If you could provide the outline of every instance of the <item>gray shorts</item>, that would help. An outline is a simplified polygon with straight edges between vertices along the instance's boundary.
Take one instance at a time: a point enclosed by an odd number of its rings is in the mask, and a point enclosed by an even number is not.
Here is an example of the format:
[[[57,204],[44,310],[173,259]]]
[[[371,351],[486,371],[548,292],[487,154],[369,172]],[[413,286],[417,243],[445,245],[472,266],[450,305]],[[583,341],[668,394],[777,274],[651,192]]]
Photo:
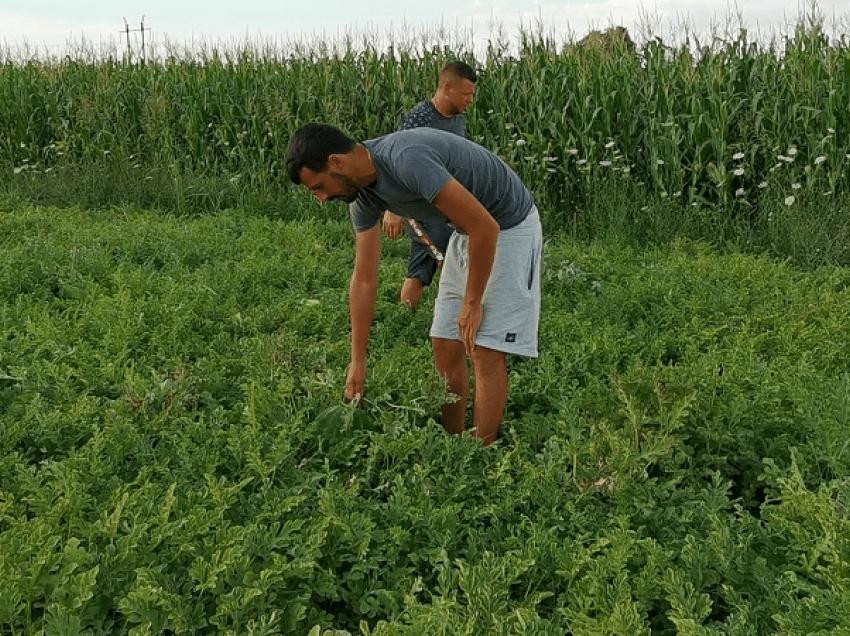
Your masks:
[[[538,357],[537,339],[541,299],[540,277],[543,245],[542,230],[538,211],[535,207],[530,215],[519,225],[499,233],[494,263],[482,300],[483,315],[482,322],[476,337],[476,344],[486,348],[532,358]],[[468,274],[468,235],[456,231],[450,239],[442,272],[430,336],[451,340],[462,340],[457,323],[464,299]]]

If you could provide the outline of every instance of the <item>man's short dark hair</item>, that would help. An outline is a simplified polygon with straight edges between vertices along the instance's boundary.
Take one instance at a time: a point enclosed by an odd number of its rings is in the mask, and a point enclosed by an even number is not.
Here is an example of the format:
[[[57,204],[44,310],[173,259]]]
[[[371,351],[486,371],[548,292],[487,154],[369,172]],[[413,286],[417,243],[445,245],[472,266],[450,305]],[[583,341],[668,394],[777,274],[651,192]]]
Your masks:
[[[461,61],[455,61],[448,64],[441,69],[439,76],[441,82],[451,77],[468,80],[473,83],[476,83],[478,79],[476,74],[473,68]]]
[[[327,169],[329,157],[334,154],[347,154],[355,148],[355,142],[344,133],[335,127],[325,123],[312,123],[304,126],[297,131],[290,140],[286,153],[286,160],[287,168],[291,181],[297,185],[301,183],[300,174],[303,168],[308,168],[317,173],[321,173]]]

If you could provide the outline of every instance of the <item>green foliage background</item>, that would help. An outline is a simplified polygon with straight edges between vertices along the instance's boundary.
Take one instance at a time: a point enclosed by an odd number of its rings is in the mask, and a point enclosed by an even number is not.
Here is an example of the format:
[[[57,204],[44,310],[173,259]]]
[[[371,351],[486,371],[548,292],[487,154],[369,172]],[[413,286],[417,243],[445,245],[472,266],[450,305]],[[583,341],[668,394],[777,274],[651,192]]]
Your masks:
[[[461,58],[481,71],[475,106],[469,110],[469,136],[505,158],[539,199],[548,227],[562,227],[579,237],[599,237],[613,232],[641,241],[665,241],[680,235],[795,259],[799,264],[848,263],[847,175],[850,170],[850,59],[845,39],[830,41],[815,3],[788,32],[759,38],[731,26],[704,42],[688,34],[666,42],[648,32],[634,53],[616,48],[598,50],[555,41],[542,27],[510,36],[495,32],[486,51],[475,51],[470,38],[437,30],[402,34],[388,42],[374,34],[350,35],[338,42],[289,43],[154,49],[147,61],[101,53],[86,47],[61,59],[22,58],[14,49],[0,49],[0,194],[46,204],[94,206],[133,204],[185,213],[206,213],[238,205],[273,214],[282,210],[288,182],[281,166],[289,135],[308,121],[325,121],[339,126],[359,141],[395,130],[400,111],[431,95],[440,65]]]
[[[685,239],[656,249],[578,242],[560,233],[547,243],[540,360],[511,363],[511,389],[503,436],[494,448],[446,435],[435,419],[444,391],[433,370],[428,337],[430,290],[422,310],[412,314],[395,302],[404,269],[404,245],[388,242],[370,357],[368,397],[361,411],[339,404],[348,353],[345,272],[352,268],[351,228],[342,208],[317,216],[311,204],[293,199],[292,222],[231,210],[192,219],[127,207],[106,211],[25,206],[0,210],[0,616],[0,634],[306,634],[312,626],[366,634],[830,634],[850,628],[841,608],[849,601],[850,389],[846,327],[850,305],[850,277],[845,269],[821,268],[808,273],[763,258],[719,252]]]

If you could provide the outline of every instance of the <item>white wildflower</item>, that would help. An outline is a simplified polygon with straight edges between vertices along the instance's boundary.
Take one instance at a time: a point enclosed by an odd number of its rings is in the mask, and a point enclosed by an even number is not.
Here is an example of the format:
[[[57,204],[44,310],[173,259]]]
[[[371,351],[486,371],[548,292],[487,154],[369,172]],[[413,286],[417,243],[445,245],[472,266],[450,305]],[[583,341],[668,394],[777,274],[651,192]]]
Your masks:
[[[606,149],[608,149],[614,146],[615,144],[615,142],[613,141],[609,141],[605,146]]]
[[[578,159],[576,163],[579,165],[582,165],[586,163],[587,163],[587,159],[580,159],[579,161]]]
[[[611,165],[611,161],[605,160],[601,161],[600,160],[600,165],[606,167]]]
[[[815,165],[818,165],[826,161],[826,156],[819,156],[814,160]]]
[[[780,154],[777,158],[781,161],[788,163],[795,161],[793,157],[784,156]]]
[[[785,203],[787,206],[791,206],[795,201],[795,197],[793,196],[794,195],[790,196],[785,199]]]
[[[801,184],[797,183],[795,183],[791,185],[792,189],[797,190],[801,188]]]
[[[736,196],[739,197],[743,196],[745,192],[744,188],[740,188],[736,190]]]
[[[567,153],[571,155],[575,155],[579,153],[578,149],[573,149],[575,148],[567,150]]]
[[[522,139],[519,139],[515,142],[518,146],[526,144],[526,140]]]
[[[735,160],[739,160],[744,158],[745,156],[743,152],[740,152],[733,155],[733,159]]]
[[[788,147],[787,153],[788,155],[793,156],[797,154],[797,148],[795,147],[790,147],[789,149]]]
[[[768,184],[765,180],[758,185],[758,188],[763,189],[767,187],[768,185]]]
[[[656,162],[659,165],[664,165],[664,161],[661,159],[657,159]]]
[[[743,168],[738,168],[733,171],[733,174],[737,176],[742,176],[744,173],[745,172]]]

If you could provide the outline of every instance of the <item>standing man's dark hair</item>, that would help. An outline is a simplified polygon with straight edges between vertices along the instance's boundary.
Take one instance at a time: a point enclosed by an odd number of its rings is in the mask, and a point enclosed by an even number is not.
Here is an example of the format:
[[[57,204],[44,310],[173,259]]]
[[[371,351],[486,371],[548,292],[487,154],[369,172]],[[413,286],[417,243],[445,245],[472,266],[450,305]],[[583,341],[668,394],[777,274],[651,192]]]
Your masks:
[[[478,79],[474,69],[462,61],[456,61],[446,65],[440,70],[438,78],[440,84],[451,79],[456,79],[467,80],[473,83],[477,83]]]
[[[297,185],[301,184],[300,174],[303,168],[307,168],[317,173],[325,171],[328,166],[328,158],[334,154],[347,154],[355,148],[355,142],[337,128],[323,123],[310,123],[299,129],[290,141],[286,155],[287,171],[292,182]]]

